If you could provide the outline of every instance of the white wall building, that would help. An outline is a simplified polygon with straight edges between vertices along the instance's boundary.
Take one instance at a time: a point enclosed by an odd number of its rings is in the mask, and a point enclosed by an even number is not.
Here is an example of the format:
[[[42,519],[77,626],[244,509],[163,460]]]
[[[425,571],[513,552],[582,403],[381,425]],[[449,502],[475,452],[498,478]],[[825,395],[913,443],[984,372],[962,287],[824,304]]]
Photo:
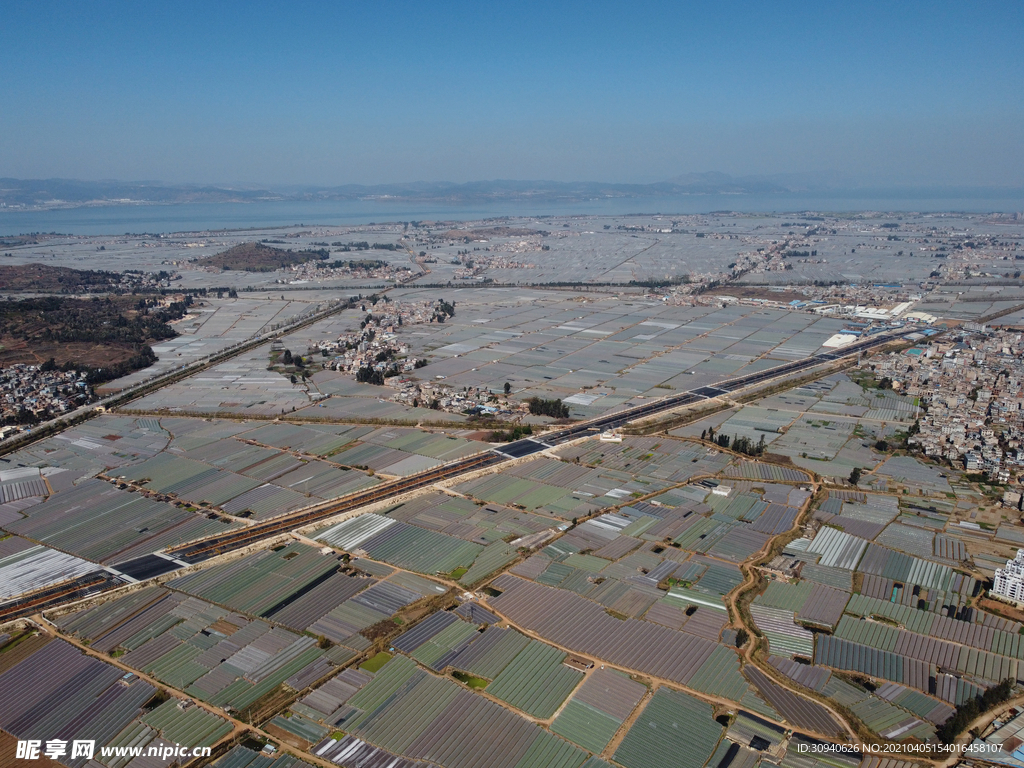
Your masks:
[[[991,593],[1016,602],[1024,602],[1024,549],[1020,549],[1014,559],[1008,561],[1005,567],[995,571],[993,587]]]

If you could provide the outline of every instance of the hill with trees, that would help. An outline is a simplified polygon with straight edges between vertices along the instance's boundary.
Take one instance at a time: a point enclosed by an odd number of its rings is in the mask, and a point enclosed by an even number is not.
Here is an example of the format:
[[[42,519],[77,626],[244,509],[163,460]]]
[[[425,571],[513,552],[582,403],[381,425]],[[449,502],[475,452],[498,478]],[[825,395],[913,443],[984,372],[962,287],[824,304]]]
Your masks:
[[[0,302],[0,367],[16,364],[44,365],[87,372],[90,383],[99,383],[119,377],[152,364],[157,358],[149,344],[176,337],[178,333],[168,322],[184,317],[192,297],[161,308],[156,297],[148,296],[112,296],[86,299],[54,296]]]
[[[226,270],[257,272],[268,272],[314,260],[326,260],[330,254],[326,249],[293,251],[273,247],[256,241],[236,245],[223,252],[202,258],[193,263],[197,266],[208,266]]]
[[[123,282],[121,273],[96,270],[82,270],[71,268],[46,265],[38,263],[18,265],[0,265],[0,290],[15,292],[33,291],[52,293],[80,293],[98,290],[115,290]]]

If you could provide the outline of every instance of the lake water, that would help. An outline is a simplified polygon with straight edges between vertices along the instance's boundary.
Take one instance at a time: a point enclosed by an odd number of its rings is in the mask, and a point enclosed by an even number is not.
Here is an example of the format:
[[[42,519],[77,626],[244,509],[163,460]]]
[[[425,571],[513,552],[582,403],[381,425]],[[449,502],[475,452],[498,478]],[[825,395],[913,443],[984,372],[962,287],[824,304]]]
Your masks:
[[[676,197],[615,198],[568,202],[506,201],[476,204],[369,200],[290,201],[247,203],[219,203],[164,205],[106,206],[40,211],[0,210],[0,236],[44,231],[78,235],[115,235],[127,233],[161,233],[299,225],[353,225],[374,222],[421,220],[474,220],[502,216],[572,215],[691,214],[725,211],[779,213],[803,211],[1016,212],[1024,210],[1024,199],[976,198],[892,198],[777,195],[697,195]]]

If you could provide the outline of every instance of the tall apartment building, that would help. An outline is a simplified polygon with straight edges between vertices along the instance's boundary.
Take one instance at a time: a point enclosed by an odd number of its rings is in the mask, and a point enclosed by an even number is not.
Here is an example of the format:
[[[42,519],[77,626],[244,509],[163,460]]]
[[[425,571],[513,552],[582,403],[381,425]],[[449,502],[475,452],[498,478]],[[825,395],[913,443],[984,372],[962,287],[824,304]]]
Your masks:
[[[1024,602],[1024,549],[1020,549],[1014,559],[1007,561],[1006,567],[995,570],[994,581],[991,593],[1016,602]]]

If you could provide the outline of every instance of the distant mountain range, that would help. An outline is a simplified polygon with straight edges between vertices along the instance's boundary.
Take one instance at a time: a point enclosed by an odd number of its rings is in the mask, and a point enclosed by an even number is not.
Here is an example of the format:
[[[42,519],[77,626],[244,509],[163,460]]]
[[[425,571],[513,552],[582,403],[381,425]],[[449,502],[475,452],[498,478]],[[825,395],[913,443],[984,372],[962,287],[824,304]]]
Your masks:
[[[9,207],[56,208],[93,205],[237,202],[255,202],[268,199],[277,200],[284,197],[267,190],[210,185],[175,185],[156,182],[87,181],[63,179],[30,180],[0,178],[0,204]]]
[[[0,178],[0,207],[37,209],[108,205],[207,203],[313,200],[393,199],[399,201],[466,203],[509,200],[526,200],[540,202],[567,202],[605,198],[653,198],[689,195],[775,195],[819,193],[834,195],[843,192],[920,194],[926,190],[866,189],[838,175],[816,174],[792,174],[734,177],[724,173],[709,172],[687,174],[651,184],[498,180],[461,183],[447,182],[419,182],[375,185],[309,186],[275,186],[271,187],[216,185],[168,184],[157,181],[86,181],[62,179],[30,180]],[[947,194],[982,196],[1005,194],[1009,189],[942,189]]]

